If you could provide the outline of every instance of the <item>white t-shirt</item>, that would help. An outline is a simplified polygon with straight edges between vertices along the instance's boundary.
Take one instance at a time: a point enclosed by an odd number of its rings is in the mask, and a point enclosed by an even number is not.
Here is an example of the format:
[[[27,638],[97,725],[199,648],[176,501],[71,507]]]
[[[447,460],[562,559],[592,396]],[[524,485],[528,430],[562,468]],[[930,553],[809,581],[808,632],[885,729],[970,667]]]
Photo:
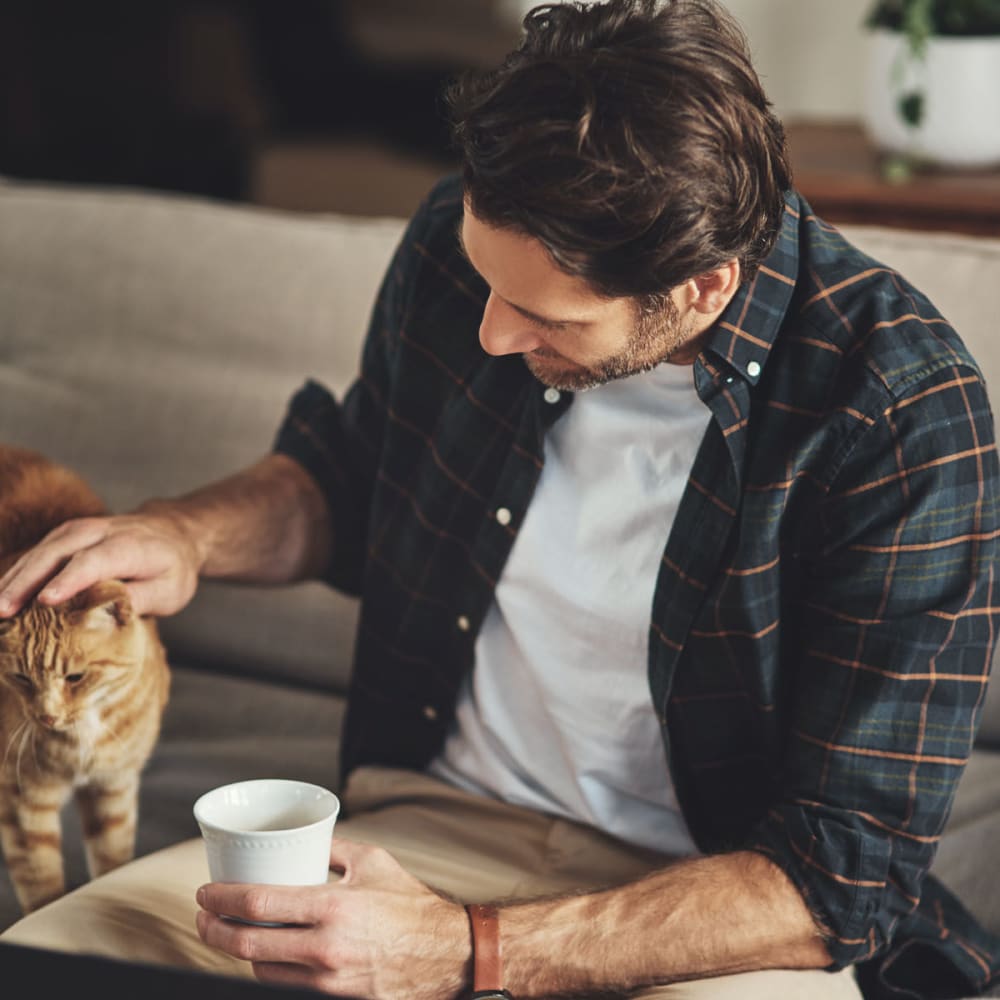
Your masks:
[[[691,367],[661,364],[657,369],[580,393],[546,436],[544,469],[477,639],[474,669],[460,692],[455,726],[430,772],[465,788],[594,826],[624,840],[679,856],[697,852],[677,805],[647,679],[648,639],[654,589],[665,543],[707,422],[709,414],[695,393]]]

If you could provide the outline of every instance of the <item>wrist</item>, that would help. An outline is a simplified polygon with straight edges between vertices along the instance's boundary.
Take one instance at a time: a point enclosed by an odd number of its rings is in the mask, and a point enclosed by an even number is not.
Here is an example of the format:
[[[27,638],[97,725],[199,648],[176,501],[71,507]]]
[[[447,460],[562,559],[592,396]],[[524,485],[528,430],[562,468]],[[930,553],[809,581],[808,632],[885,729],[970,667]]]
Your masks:
[[[602,985],[597,974],[599,964],[593,964],[599,951],[599,934],[595,935],[599,915],[593,895],[582,895],[520,903],[504,908],[502,915],[505,987],[515,998],[547,997],[560,994],[575,995],[599,992]],[[574,956],[588,956],[577,961]]]
[[[435,932],[437,939],[443,942],[452,942],[447,947],[447,954],[443,956],[452,969],[452,974],[443,977],[441,981],[445,994],[457,1000],[465,1000],[470,994],[473,972],[473,952],[468,920],[463,904],[446,897],[447,914],[438,925]]]
[[[179,500],[151,499],[141,504],[135,511],[136,515],[157,519],[167,524],[171,533],[180,539],[181,544],[188,555],[189,563],[196,576],[200,576],[209,558],[212,543],[210,535],[196,517],[184,510]]]
[[[465,907],[469,923],[472,957],[472,986],[470,995],[473,1000],[511,1000],[511,995],[504,987],[503,954],[498,907],[491,904],[470,904]]]

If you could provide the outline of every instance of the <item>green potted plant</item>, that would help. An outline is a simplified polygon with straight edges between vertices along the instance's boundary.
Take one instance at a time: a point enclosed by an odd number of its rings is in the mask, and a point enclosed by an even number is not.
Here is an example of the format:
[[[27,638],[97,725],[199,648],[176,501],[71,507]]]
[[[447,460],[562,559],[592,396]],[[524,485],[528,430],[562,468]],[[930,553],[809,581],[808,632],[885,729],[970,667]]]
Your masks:
[[[879,149],[916,161],[951,167],[985,167],[1000,163],[1000,0],[875,0],[866,22],[871,34],[865,123],[870,136]]]

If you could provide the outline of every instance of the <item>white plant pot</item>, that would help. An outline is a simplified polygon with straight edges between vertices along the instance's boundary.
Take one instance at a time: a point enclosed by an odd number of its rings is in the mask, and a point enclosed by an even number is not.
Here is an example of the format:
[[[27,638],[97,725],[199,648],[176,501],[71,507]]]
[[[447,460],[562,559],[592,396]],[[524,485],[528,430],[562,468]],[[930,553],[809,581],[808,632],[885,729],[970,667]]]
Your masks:
[[[913,58],[903,35],[887,30],[871,31],[864,122],[870,138],[877,147],[886,152],[910,154],[939,165],[951,167],[989,167],[1000,163],[1000,37],[934,37],[928,43],[924,60]],[[912,90],[924,93],[923,119],[917,128],[906,125],[899,111],[899,98]]]

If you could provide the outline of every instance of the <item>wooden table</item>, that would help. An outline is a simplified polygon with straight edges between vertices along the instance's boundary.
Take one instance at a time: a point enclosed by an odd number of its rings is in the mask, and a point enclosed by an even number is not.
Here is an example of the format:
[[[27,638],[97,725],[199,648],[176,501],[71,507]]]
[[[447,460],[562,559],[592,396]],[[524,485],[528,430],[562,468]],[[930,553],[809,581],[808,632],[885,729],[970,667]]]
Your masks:
[[[1000,171],[921,169],[903,183],[889,183],[882,174],[882,158],[871,146],[860,125],[805,122],[786,122],[795,185],[819,215],[833,222],[882,225],[919,230],[941,230],[979,235],[1000,236]]]

